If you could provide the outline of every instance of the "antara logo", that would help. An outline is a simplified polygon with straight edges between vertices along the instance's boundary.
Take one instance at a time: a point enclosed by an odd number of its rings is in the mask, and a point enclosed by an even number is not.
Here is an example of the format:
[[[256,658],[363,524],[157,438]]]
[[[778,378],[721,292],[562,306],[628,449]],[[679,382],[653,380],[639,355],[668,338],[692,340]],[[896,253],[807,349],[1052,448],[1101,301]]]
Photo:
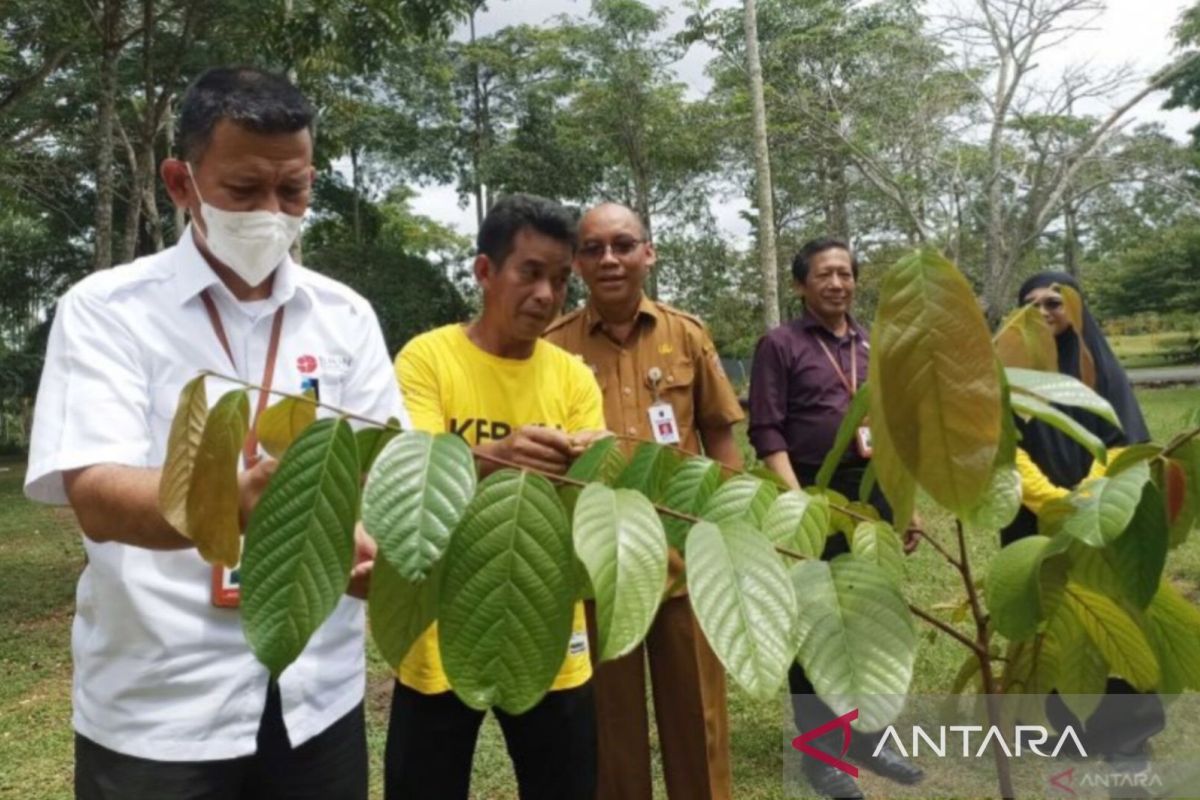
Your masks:
[[[826,764],[857,778],[859,774],[858,768],[830,754],[812,747],[808,742],[838,728],[842,731],[843,739],[840,754],[843,758],[848,751],[850,745],[852,733],[851,722],[857,719],[859,715],[858,709],[854,709],[849,712],[816,728],[802,733],[792,741],[793,748]]]
[[[1087,753],[1072,726],[1065,727],[1050,753],[1044,752],[1039,748],[1050,740],[1050,732],[1042,726],[1015,725],[1015,741],[1011,748],[998,727],[988,726],[976,750],[972,753],[971,746],[971,733],[984,733],[984,727],[979,725],[953,725],[949,726],[939,726],[936,741],[922,726],[913,726],[911,736],[911,757],[919,756],[922,739],[937,757],[945,757],[947,750],[947,731],[960,735],[962,746],[961,753],[963,757],[984,758],[987,754],[989,743],[999,747],[1008,757],[1021,757],[1023,745],[1036,756],[1056,759],[1066,744],[1072,741],[1074,750],[1080,758],[1087,758]],[[900,753],[908,758],[910,754],[905,748],[894,726],[888,726],[881,737],[873,755],[877,756],[889,738]]]
[[[1050,740],[1050,732],[1043,726],[1015,725],[1015,741],[1011,747],[997,726],[986,728],[979,725],[938,726],[936,738],[920,726],[913,726],[910,741],[912,758],[920,755],[922,744],[936,756],[944,758],[948,751],[947,737],[957,735],[961,738],[961,752],[963,757],[984,758],[990,745],[998,747],[1009,757],[1021,757],[1024,748],[1038,757],[1056,758],[1069,742],[1080,758],[1087,758],[1087,753],[1072,726],[1067,726],[1059,736],[1051,752],[1045,752],[1040,748]],[[792,748],[856,778],[859,773],[858,768],[842,759],[849,750],[852,733],[851,723],[860,716],[857,708],[811,730],[802,733],[792,740]],[[880,737],[872,755],[877,758],[889,739],[897,751],[905,757],[910,757],[910,750],[906,749],[894,725],[888,726]],[[839,757],[818,749],[809,743],[833,730],[841,730],[842,738]],[[971,737],[973,733],[983,734],[976,749],[971,748]]]

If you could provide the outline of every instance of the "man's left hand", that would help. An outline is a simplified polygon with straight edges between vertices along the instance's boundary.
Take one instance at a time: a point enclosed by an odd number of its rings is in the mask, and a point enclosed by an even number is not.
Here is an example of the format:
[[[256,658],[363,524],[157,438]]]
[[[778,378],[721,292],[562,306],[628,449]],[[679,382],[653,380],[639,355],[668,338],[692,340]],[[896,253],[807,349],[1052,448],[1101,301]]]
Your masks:
[[[356,524],[354,537],[355,551],[352,571],[346,593],[356,598],[365,600],[368,595],[371,575],[377,550],[377,545],[374,539],[368,535],[360,522]]]

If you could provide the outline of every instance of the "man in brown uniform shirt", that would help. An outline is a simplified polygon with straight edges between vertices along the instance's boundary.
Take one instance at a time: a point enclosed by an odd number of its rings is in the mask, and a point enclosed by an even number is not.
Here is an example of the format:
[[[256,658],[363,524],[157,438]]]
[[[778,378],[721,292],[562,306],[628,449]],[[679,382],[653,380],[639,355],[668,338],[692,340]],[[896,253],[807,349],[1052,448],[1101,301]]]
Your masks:
[[[731,427],[744,416],[707,330],[699,319],[644,297],[643,284],[655,261],[655,251],[637,214],[619,204],[603,204],[587,212],[580,221],[575,267],[590,289],[587,306],[553,322],[544,335],[553,343],[581,356],[595,373],[602,391],[608,429],[621,434],[652,440],[651,412],[670,404],[680,447],[740,469],[742,461]],[[684,590],[665,599],[643,646],[622,658],[599,665],[594,678],[598,729],[598,800],[650,800],[652,793],[648,719],[646,713],[644,660],[648,655],[668,794],[673,800],[731,797],[725,672],[700,632]],[[683,565],[677,553],[671,552],[672,580]]]

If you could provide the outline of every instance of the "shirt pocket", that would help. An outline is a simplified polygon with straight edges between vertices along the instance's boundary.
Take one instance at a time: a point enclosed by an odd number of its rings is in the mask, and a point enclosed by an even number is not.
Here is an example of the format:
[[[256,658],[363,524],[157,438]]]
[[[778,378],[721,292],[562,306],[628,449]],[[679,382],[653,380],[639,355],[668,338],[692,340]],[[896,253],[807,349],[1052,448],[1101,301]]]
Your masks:
[[[319,396],[319,402],[324,405],[342,408],[345,395],[345,375],[330,375],[318,378]],[[322,418],[339,416],[337,412],[325,407],[319,407],[317,417]]]
[[[674,402],[676,398],[686,395],[690,400],[693,390],[695,379],[695,369],[693,363],[689,360],[681,360],[667,364],[662,367],[663,374],[660,392],[664,397],[668,397]]]
[[[668,403],[673,407],[681,435],[685,435],[693,425],[694,409],[695,367],[690,360],[679,360],[662,365],[663,375],[659,391],[660,399]]]

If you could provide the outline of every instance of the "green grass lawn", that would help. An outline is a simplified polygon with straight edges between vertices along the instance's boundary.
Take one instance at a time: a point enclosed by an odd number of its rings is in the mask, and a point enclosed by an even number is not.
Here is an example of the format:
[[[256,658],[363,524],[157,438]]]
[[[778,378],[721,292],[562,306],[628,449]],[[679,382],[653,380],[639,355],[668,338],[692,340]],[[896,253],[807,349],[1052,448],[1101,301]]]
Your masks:
[[[74,519],[68,511],[31,504],[22,497],[23,463],[0,463],[0,798],[48,800],[71,797],[70,658],[69,639],[75,581],[84,561]],[[783,797],[781,747],[785,731],[784,700],[754,701],[733,689],[730,699],[735,795],[740,800],[754,800]],[[910,599],[926,609],[960,600],[963,592],[954,572],[926,545],[906,562]],[[473,782],[474,794],[480,798],[515,798],[515,784],[498,727],[489,717],[478,745]],[[371,645],[367,703],[374,797],[379,797],[382,751],[391,692],[391,677]],[[1200,405],[1200,388],[1138,391],[1152,432],[1161,439],[1180,429],[1187,415]],[[913,687],[915,693],[938,693],[946,688],[966,654],[961,647],[945,637],[923,640]],[[1171,554],[1167,569],[1194,597],[1200,582],[1200,545],[1196,537]],[[997,548],[993,534],[974,531],[968,540],[973,563],[982,569]],[[948,542],[951,538],[951,519],[928,506],[923,510],[931,533]],[[872,786],[869,776],[863,786],[870,795]]]
[[[1126,368],[1165,366],[1186,363],[1194,363],[1196,359],[1196,336],[1188,332],[1163,332],[1151,334],[1117,335],[1108,337],[1109,342],[1118,358]]]

